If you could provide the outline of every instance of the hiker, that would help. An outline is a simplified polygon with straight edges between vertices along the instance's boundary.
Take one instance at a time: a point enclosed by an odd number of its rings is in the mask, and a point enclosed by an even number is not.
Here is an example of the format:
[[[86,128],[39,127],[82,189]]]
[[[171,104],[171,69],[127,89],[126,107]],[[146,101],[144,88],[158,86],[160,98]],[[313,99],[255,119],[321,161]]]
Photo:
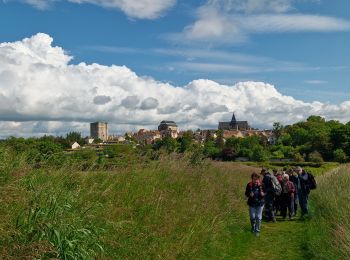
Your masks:
[[[295,191],[295,187],[292,181],[289,180],[289,175],[284,173],[282,183],[281,203],[281,215],[285,220],[287,213],[287,208],[288,210],[288,215],[290,220],[292,219],[294,212],[294,201]]]
[[[264,207],[264,196],[265,196],[262,185],[260,180],[260,176],[256,173],[251,174],[251,180],[252,181],[247,184],[245,194],[248,198],[249,212],[251,224],[251,231],[257,236],[259,236],[260,232],[262,216],[262,212]]]
[[[270,221],[276,222],[276,220],[274,212],[274,202],[276,190],[275,192],[274,182],[276,185],[276,181],[278,183],[277,179],[266,169],[262,169],[261,174],[264,176],[262,181],[263,187],[265,194],[265,215],[267,220]]]
[[[293,216],[296,216],[298,207],[298,195],[297,191],[298,179],[298,174],[292,169],[291,169],[287,171],[287,172],[289,176],[289,180],[293,182],[295,188],[295,192],[293,202]]]
[[[277,177],[278,171],[277,169],[273,169],[272,172],[273,170],[273,174],[276,178]]]
[[[281,212],[281,195],[275,195],[274,208],[275,212],[275,216],[279,213],[277,212]],[[282,174],[276,170],[274,170],[274,175],[277,179],[280,184],[281,186],[282,184]]]
[[[308,173],[299,166],[295,168],[295,172],[298,174],[298,178],[297,187],[296,186],[298,197],[299,203],[301,210],[301,216],[302,218],[309,213],[308,210],[308,198],[310,193],[310,189],[312,189],[316,188],[316,184],[311,182],[315,180],[314,179],[312,175]]]

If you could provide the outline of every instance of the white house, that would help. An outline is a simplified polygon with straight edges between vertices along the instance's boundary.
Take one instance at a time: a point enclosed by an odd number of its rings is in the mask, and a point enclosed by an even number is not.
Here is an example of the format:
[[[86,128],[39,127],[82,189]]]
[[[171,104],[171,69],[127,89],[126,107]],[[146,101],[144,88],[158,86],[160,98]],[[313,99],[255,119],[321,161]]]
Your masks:
[[[92,144],[94,141],[94,139],[92,138],[86,138],[86,142],[89,144]]]
[[[75,142],[71,145],[71,149],[76,149],[80,148],[80,147],[79,143]]]

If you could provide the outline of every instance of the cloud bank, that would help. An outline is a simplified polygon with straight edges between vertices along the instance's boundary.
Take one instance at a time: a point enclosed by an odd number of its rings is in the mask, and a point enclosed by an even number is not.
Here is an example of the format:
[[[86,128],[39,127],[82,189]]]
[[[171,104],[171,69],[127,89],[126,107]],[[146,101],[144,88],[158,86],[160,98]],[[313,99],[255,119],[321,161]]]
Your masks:
[[[182,129],[217,128],[218,121],[230,120],[233,110],[238,120],[247,120],[255,127],[270,128],[275,121],[287,124],[302,120],[313,114],[321,115],[329,119],[336,119],[346,122],[350,120],[350,101],[335,105],[322,103],[317,101],[309,103],[282,94],[272,85],[261,82],[241,82],[232,86],[219,84],[211,80],[205,79],[195,80],[181,87],[157,81],[148,77],[142,77],[124,66],[105,66],[98,64],[71,64],[72,57],[67,54],[63,48],[52,45],[53,39],[48,34],[40,33],[20,41],[0,44],[0,121],[1,136],[12,135],[59,134],[74,130],[88,134],[88,123],[98,120],[108,121],[111,125],[111,132],[122,132],[143,127],[154,130],[161,120],[175,120]]]

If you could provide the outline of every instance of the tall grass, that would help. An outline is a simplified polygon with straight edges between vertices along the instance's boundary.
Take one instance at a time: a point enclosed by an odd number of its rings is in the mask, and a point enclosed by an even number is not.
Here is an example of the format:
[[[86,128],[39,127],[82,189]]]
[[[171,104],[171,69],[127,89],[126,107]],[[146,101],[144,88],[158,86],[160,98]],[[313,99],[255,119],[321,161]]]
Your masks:
[[[3,161],[0,165],[1,180],[0,185],[0,258],[34,259],[47,258],[74,259],[215,259],[229,259],[242,257],[248,252],[251,239],[244,188],[250,178],[250,174],[259,168],[240,164],[205,161],[195,156],[173,154],[167,155],[157,154],[157,160],[143,160],[139,158],[128,161],[124,158],[113,158],[114,161],[99,161],[97,157],[88,151],[79,157],[56,154],[30,165],[27,154],[19,155],[13,154],[10,150],[2,149],[0,155]],[[346,225],[337,226],[337,220],[343,218],[348,207],[344,207],[339,213],[332,208],[333,202],[326,203],[322,189],[328,191],[328,180],[317,177],[320,186],[313,195],[313,201],[321,202],[315,209],[315,219],[326,228],[333,227],[331,235],[341,234],[343,243],[335,244],[330,242],[329,246],[335,249],[328,256],[344,257],[338,252],[344,252],[348,238],[345,233],[349,231]],[[311,238],[306,244],[312,257],[317,256],[317,243],[327,241],[322,233],[317,233],[317,227],[310,224],[309,234]],[[330,200],[346,200],[341,196],[330,196]]]
[[[252,167],[206,161],[202,163],[191,163],[191,158],[170,155],[148,163],[128,165],[108,171],[97,171],[79,167],[70,166],[54,167],[42,164],[40,168],[35,167],[30,169],[13,184],[17,187],[15,200],[10,202],[17,207],[6,209],[7,218],[12,218],[7,227],[9,235],[0,239],[0,258],[6,256],[21,258],[57,257],[63,259],[84,259],[95,258],[116,259],[193,258],[234,257],[236,253],[233,249],[238,247],[242,241],[231,239],[243,235],[247,227],[245,199],[243,195],[244,186],[254,168]]]
[[[314,214],[311,220],[307,224],[307,243],[311,258],[316,259],[350,259],[350,220],[349,216],[350,212],[350,165],[344,165],[326,174],[317,178],[318,182],[318,188],[312,194],[312,209]]]

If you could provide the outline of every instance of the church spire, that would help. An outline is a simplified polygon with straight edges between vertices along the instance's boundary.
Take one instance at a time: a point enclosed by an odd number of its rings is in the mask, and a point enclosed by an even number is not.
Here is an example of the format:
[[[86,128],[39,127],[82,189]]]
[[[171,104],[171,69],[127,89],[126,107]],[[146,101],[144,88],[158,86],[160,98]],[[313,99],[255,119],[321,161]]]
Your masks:
[[[231,122],[236,122],[237,121],[234,113],[233,113],[232,117]]]

